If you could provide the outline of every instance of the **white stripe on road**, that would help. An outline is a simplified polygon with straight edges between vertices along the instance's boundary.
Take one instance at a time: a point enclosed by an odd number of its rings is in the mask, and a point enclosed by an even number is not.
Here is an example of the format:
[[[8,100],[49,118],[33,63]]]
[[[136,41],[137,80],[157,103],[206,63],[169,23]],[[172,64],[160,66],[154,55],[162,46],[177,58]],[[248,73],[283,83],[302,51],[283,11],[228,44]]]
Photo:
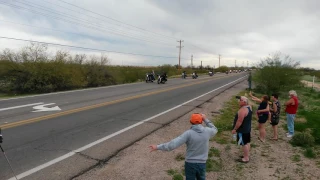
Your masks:
[[[92,88],[82,89],[76,90],[64,91],[52,93],[48,93],[44,94],[34,95],[19,97],[14,98],[0,99],[0,101],[4,101],[17,99],[21,99],[35,97],[45,96],[59,94],[63,94],[75,92],[87,91],[101,89],[105,89],[109,88],[125,86],[135,84],[141,83],[142,82],[138,82],[136,83],[132,83],[116,85],[100,87]]]
[[[35,106],[36,105],[45,104],[42,102],[39,103],[29,104],[17,106],[5,108],[0,109],[0,111],[11,110],[12,109],[16,109],[24,107]]]
[[[238,79],[222,86],[206,93],[199,96],[183,103],[165,111],[154,116],[148,118],[130,126],[100,139],[82,147],[66,154],[50,161],[34,168],[22,173],[17,176],[19,179],[23,178],[43,169],[61,161],[70,157],[74,155],[78,152],[80,152],[88,149],[96,145],[113,137],[131,129],[135,127],[151,120],[162,115],[167,113],[180,107],[195,100],[211,93],[231,84],[246,77],[246,76],[243,77]],[[8,180],[15,180],[14,176]]]
[[[0,99],[0,101],[5,101],[10,100],[21,99],[34,97],[45,96],[59,94],[65,94],[75,92],[87,91],[101,89],[115,88],[116,87],[127,86],[137,84],[141,84],[144,82],[134,82],[136,83],[131,83],[115,85],[100,87],[91,88],[83,89],[76,90],[64,91],[59,92],[51,93],[42,94],[34,95],[19,97],[3,99]]]

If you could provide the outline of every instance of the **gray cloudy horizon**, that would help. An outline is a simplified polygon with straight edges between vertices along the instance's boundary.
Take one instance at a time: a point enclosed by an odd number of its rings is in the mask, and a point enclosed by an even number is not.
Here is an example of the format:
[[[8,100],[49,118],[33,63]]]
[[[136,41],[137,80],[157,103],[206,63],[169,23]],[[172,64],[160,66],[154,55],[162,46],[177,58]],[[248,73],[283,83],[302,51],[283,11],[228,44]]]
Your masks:
[[[170,57],[178,57],[178,40],[183,39],[182,58],[181,65],[190,65],[190,56],[194,55],[194,65],[199,65],[202,60],[203,64],[218,67],[218,55],[221,54],[221,65],[234,66],[236,60],[237,66],[253,65],[270,54],[280,52],[299,62],[301,67],[320,69],[320,33],[320,2],[313,0],[304,1],[300,0],[268,1],[241,0],[233,1],[201,0],[197,1],[187,0],[138,0],[134,1],[124,0],[62,0],[67,2],[47,0],[0,0],[0,30],[1,36],[48,42],[114,51]],[[112,64],[147,65],[178,64],[178,58],[170,58],[135,56],[111,53],[105,53],[111,60]],[[17,50],[29,43],[0,39],[0,49],[9,48]],[[96,52],[49,46],[52,50],[65,49],[73,53],[79,53],[98,54]],[[70,3],[102,15],[115,19],[116,21],[88,12],[70,5]],[[116,22],[120,21],[141,28],[139,29]],[[42,15],[33,13],[20,7],[43,13]],[[19,25],[16,23],[40,27],[40,28]],[[128,36],[144,40],[139,41]],[[52,15],[60,18],[53,19]],[[48,29],[55,29],[60,31],[53,31]],[[154,33],[141,30],[145,29]],[[151,43],[145,41],[157,42]]]

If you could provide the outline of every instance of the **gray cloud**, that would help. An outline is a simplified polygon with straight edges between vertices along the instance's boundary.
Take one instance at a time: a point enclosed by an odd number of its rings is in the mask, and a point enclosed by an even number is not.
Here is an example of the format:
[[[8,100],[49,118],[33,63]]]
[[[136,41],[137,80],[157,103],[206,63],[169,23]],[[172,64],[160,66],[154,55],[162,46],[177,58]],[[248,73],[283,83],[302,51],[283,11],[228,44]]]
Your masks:
[[[88,20],[95,25],[114,29],[106,31],[125,33],[130,36],[134,36],[146,40],[169,43],[167,46],[138,41],[110,33],[68,23],[0,5],[0,20],[7,20],[32,25],[58,29],[84,35],[69,34],[14,25],[0,22],[1,36],[11,36],[39,40],[49,40],[73,45],[135,53],[160,55],[165,56],[178,56],[177,39],[184,39],[182,53],[183,65],[190,64],[190,55],[194,55],[195,63],[200,64],[201,60],[210,65],[218,65],[218,54],[222,55],[221,65],[233,66],[235,58],[239,64],[254,63],[271,53],[278,51],[289,55],[294,59],[301,62],[301,66],[307,66],[320,69],[320,63],[316,63],[320,58],[319,50],[320,46],[320,10],[319,12],[320,2],[315,0],[304,1],[300,0],[268,1],[242,0],[238,1],[188,0],[179,0],[175,1],[167,0],[139,0],[134,1],[124,0],[111,0],[107,1],[97,0],[85,0],[81,1],[65,0],[66,1],[107,16],[148,30],[177,38],[173,39],[142,31],[137,31],[123,24],[121,27],[112,25],[119,23],[72,7],[58,1],[52,3],[81,12],[81,14],[55,6],[39,0],[35,0],[34,3],[56,10],[62,11],[66,14],[75,16],[84,20]],[[121,64],[123,62],[128,63],[153,64],[157,65],[166,63],[177,64],[177,59],[141,57],[135,57],[108,53],[115,63]],[[0,48],[7,46],[14,47],[20,46],[24,44],[1,40]],[[92,19],[87,16],[94,16],[100,19]],[[104,18],[104,23],[100,20]]]

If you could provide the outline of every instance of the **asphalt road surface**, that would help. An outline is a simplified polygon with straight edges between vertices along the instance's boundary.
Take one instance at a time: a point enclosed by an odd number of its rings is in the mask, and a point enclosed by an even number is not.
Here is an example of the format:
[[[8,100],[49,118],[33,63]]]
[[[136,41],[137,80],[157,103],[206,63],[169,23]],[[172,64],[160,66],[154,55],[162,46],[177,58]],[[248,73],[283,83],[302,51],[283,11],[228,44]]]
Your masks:
[[[133,126],[143,120],[151,120],[153,116],[157,115],[170,110],[185,102],[218,88],[221,90],[225,89],[236,83],[246,80],[246,73],[240,73],[238,74],[216,74],[212,77],[208,76],[202,76],[197,79],[191,79],[190,77],[186,79],[169,79],[166,84],[148,83],[138,83],[82,90],[49,94],[27,97],[0,100],[0,126],[2,130],[4,141],[2,145],[9,159],[16,174],[27,179],[37,179],[31,175],[41,172],[41,165],[46,164],[55,164],[61,161],[55,159],[77,150],[85,152],[89,147],[83,148],[85,146],[109,135],[117,133],[125,128]],[[14,177],[3,154],[1,152],[0,157],[0,179],[8,179]],[[80,165],[78,169],[74,160],[73,165],[65,174],[72,174],[71,177],[87,168]],[[49,171],[43,171],[42,176],[48,176],[43,179],[59,179],[59,174],[53,174],[56,172],[62,172],[63,170]],[[95,153],[88,160],[88,165],[94,165],[99,158],[106,158],[98,155],[97,151],[91,151]],[[146,128],[150,131],[160,127],[161,123],[153,120],[154,127]],[[191,110],[192,105],[184,104],[184,107],[179,108]],[[95,148],[98,143],[90,145],[90,148]],[[112,147],[120,141],[116,141],[109,150],[111,151]],[[104,148],[100,153],[109,151]],[[77,153],[68,154],[68,158]],[[140,130],[135,129],[134,132],[140,133]],[[169,119],[171,115],[169,114],[165,117]],[[128,141],[127,144],[133,143]]]

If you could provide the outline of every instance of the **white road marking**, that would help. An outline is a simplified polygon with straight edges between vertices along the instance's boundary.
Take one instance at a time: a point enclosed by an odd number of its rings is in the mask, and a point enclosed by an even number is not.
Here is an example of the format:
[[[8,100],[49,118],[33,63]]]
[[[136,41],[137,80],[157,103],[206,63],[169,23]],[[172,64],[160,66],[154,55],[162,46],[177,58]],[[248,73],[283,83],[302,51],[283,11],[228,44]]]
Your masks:
[[[61,161],[70,157],[74,155],[78,152],[80,152],[88,149],[96,145],[113,137],[122,133],[135,127],[151,120],[162,115],[180,107],[195,100],[204,96],[233,83],[246,77],[246,76],[243,77],[238,79],[213,90],[199,96],[183,103],[174,107],[163,112],[148,118],[121,130],[109,135],[102,138],[89,144],[75,150],[64,155],[54,159],[48,162],[29,170],[18,175],[16,176],[20,179],[23,178],[43,169]],[[15,180],[14,176],[8,180]]]
[[[48,103],[50,104],[46,104],[35,106],[32,108],[37,110],[31,112],[36,112],[51,111],[58,111],[62,110],[57,106],[53,107],[45,107],[43,106],[47,106],[55,104],[56,103]]]
[[[117,85],[107,86],[101,87],[91,88],[76,90],[65,91],[53,93],[49,93],[36,95],[26,96],[22,97],[10,98],[4,99],[0,99],[0,101],[4,101],[17,99],[21,99],[35,97],[45,96],[59,94],[65,94],[75,92],[87,91],[99,89],[104,89],[118,87],[132,85],[137,84],[141,84],[145,82],[137,82],[135,83],[121,84]],[[179,79],[177,78],[172,78],[175,79]]]
[[[4,111],[14,109],[18,109],[19,108],[33,106],[43,104],[43,102],[39,102],[41,103],[36,103],[23,105],[11,107],[5,108],[0,109],[0,111]]]
[[[52,95],[59,94],[63,94],[75,92],[87,91],[99,89],[105,89],[109,88],[125,86],[130,85],[141,83],[143,82],[138,82],[136,83],[132,83],[116,85],[101,87],[91,88],[76,90],[65,91],[53,93],[49,93],[36,95],[27,96],[12,98],[4,99],[0,99],[0,101],[4,101],[17,99],[21,99],[34,97],[38,97]]]

